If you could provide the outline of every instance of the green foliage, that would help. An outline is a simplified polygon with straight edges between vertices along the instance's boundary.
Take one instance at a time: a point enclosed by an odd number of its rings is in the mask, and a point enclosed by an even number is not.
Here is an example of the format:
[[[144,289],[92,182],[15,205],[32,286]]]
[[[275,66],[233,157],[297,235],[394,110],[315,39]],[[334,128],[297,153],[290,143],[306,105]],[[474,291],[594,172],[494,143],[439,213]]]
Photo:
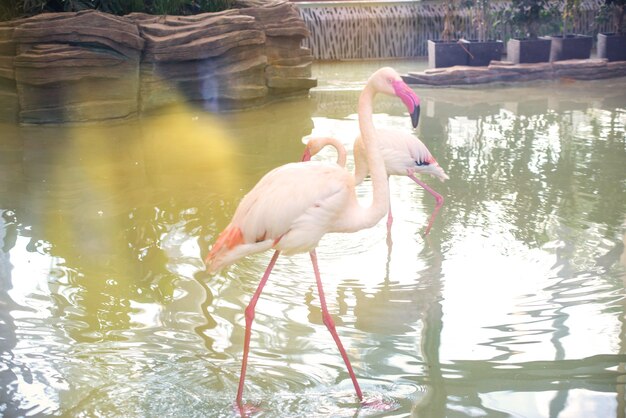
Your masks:
[[[603,23],[611,21],[613,32],[620,34],[624,33],[626,30],[624,23],[626,10],[626,0],[605,0],[598,13],[596,20],[599,23]]]
[[[134,12],[141,12],[160,15],[186,15],[225,10],[232,7],[235,0],[115,0],[0,0],[0,20],[7,20],[34,15],[46,12],[72,12],[89,9],[96,9],[100,11],[117,15],[123,15]]]
[[[445,0],[444,5],[445,10],[444,13],[444,26],[441,37],[443,41],[447,42],[451,41],[454,36],[455,32],[455,25],[454,23],[457,6],[457,0]]]
[[[562,14],[561,12],[562,20],[562,33],[564,38],[567,34],[568,30],[568,26],[572,25],[571,26],[572,31],[574,24],[579,16],[580,10],[581,0],[564,0],[563,5]]]
[[[0,21],[9,20],[18,16],[14,13],[18,10],[18,6],[19,0],[7,0],[3,1],[0,1]]]
[[[215,12],[225,10],[232,8],[235,1],[233,0],[198,0],[196,2],[202,12]]]
[[[546,0],[511,0],[510,6],[501,12],[499,16],[500,22],[507,23],[514,29],[517,36],[532,38],[537,38],[541,26],[545,24],[549,24],[558,12],[557,2]]]
[[[470,9],[472,25],[477,32],[479,41],[487,41],[489,30],[492,26],[493,13],[492,13],[490,0],[466,0],[464,6]]]
[[[146,6],[146,2],[142,0],[95,0],[95,9],[108,13],[119,15],[123,15],[128,14],[134,12],[147,12]]]

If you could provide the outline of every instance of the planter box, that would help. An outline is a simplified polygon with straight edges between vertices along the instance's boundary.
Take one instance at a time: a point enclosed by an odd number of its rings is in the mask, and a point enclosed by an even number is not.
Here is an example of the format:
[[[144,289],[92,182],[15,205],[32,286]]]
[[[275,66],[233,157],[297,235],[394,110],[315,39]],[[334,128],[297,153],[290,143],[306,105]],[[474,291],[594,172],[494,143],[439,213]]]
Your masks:
[[[558,61],[572,59],[588,59],[590,56],[593,41],[591,36],[581,35],[566,35],[565,37],[561,36],[555,36],[545,37],[551,39],[550,61]]]
[[[473,66],[488,66],[492,60],[500,61],[503,53],[503,42],[499,40],[486,40],[488,41],[468,40],[462,39],[463,44],[468,51],[468,65]]]
[[[597,54],[598,58],[605,58],[609,61],[626,61],[626,34],[604,33],[599,33],[597,37]]]
[[[507,44],[507,60],[516,64],[523,63],[529,63],[548,62],[550,57],[551,41],[550,39],[540,38],[535,39],[519,38],[511,38]]]
[[[436,68],[449,67],[457,65],[467,65],[468,61],[468,55],[462,45],[457,41],[428,40],[428,60],[430,68]]]

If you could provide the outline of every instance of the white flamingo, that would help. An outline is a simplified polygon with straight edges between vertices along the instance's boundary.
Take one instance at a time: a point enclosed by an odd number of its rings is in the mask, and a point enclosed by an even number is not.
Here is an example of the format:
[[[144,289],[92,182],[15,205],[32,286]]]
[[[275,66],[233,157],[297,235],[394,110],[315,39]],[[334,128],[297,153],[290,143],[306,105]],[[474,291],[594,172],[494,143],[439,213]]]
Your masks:
[[[436,205],[423,235],[429,234],[436,216],[443,204],[444,200],[442,196],[415,176],[415,174],[429,174],[443,181],[449,178],[443,169],[437,162],[423,142],[416,137],[406,132],[390,129],[377,129],[377,142],[384,160],[387,175],[396,175],[409,177],[428,192],[435,197]],[[338,157],[337,164],[345,167],[346,157],[346,150],[342,143],[334,137],[310,137],[306,145],[302,160],[306,161],[319,152],[326,146],[331,146],[336,149]],[[362,136],[358,136],[354,145],[355,173],[355,184],[360,184],[368,174],[368,165],[365,146]],[[390,231],[393,220],[391,205],[389,205],[387,224],[388,232]]]
[[[244,411],[242,399],[250,343],[251,327],[255,314],[255,306],[280,253],[291,254],[309,251],[317,284],[324,323],[329,330],[340,352],[352,381],[358,398],[362,401],[363,395],[327,308],[318,266],[315,248],[324,234],[331,232],[353,232],[374,226],[388,211],[389,193],[387,177],[383,160],[376,142],[377,134],[372,121],[373,101],[376,94],[381,93],[401,98],[412,117],[413,125],[417,125],[419,114],[419,98],[403,81],[396,71],[387,67],[376,71],[368,80],[360,96],[358,105],[359,125],[373,187],[373,199],[370,207],[362,207],[356,198],[354,177],[338,164],[313,161],[286,164],[267,173],[241,201],[230,223],[218,237],[206,258],[207,271],[214,272],[248,255],[272,249],[276,250],[245,312],[246,325],[242,365],[236,401],[240,411]]]

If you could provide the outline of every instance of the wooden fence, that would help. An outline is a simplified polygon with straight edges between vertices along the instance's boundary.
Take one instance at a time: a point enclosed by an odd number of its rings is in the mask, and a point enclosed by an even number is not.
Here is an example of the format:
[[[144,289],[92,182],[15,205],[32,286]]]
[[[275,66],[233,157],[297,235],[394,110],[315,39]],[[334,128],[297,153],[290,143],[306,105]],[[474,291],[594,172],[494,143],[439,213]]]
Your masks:
[[[444,18],[444,3],[440,1],[353,1],[300,1],[294,2],[310,32],[310,36],[304,40],[304,47],[310,48],[315,59],[324,60],[349,59],[418,57],[427,55],[427,39],[440,39]],[[573,30],[577,33],[593,35],[599,30],[608,30],[607,25],[599,26],[594,22],[602,0],[583,0],[581,15]],[[477,30],[472,26],[473,17],[472,10],[460,7],[455,13],[455,33],[456,37],[477,38]],[[513,35],[512,28],[505,24],[495,24],[489,31],[489,38],[506,40]],[[540,28],[542,34],[559,33],[560,20],[556,19]],[[492,12],[497,13],[508,5],[508,1],[491,1]]]

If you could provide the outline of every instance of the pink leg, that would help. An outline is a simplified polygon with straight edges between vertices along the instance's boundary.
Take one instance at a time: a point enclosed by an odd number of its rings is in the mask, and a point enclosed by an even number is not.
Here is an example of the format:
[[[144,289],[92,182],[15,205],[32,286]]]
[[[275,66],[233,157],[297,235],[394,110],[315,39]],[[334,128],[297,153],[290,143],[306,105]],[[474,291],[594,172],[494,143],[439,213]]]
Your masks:
[[[393,217],[391,207],[391,196],[389,193],[388,200],[389,204],[388,207],[387,228],[388,233],[388,237],[390,237],[390,233],[393,222]],[[388,174],[387,179],[388,185],[389,183],[389,176]]]
[[[251,327],[255,314],[255,306],[266,283],[275,264],[280,251],[276,251],[267,267],[265,272],[254,294],[245,311],[245,315],[246,325],[244,343],[244,348],[242,364],[236,401],[241,412],[243,409],[242,398],[249,350],[251,335]]]
[[[313,266],[320,298],[320,302],[322,311],[323,321],[330,332],[341,354],[356,391],[359,401],[363,401],[363,396],[355,375],[345,350],[336,331],[334,322],[328,312],[319,271],[316,254],[315,250],[310,251],[310,255]]]
[[[390,233],[393,222],[393,217],[391,208],[391,204],[389,204],[389,207],[387,221],[387,229]]]
[[[387,222],[388,242],[390,242],[391,238],[391,229],[393,222],[393,217],[391,207],[391,194],[389,194],[388,197],[388,213]],[[387,178],[387,182],[389,185],[389,178],[390,176],[388,174]]]
[[[443,197],[423,182],[416,177],[414,175],[410,169],[407,174],[409,178],[410,178],[432,195],[436,198],[436,205],[434,210],[430,217],[428,225],[423,235],[426,236],[429,232],[433,224],[435,218],[442,206],[444,201]]]
[[[393,243],[392,240],[391,233],[391,229],[393,222],[393,218],[391,208],[391,203],[390,201],[389,206],[387,221],[387,240],[388,250],[391,251],[391,247]]]

